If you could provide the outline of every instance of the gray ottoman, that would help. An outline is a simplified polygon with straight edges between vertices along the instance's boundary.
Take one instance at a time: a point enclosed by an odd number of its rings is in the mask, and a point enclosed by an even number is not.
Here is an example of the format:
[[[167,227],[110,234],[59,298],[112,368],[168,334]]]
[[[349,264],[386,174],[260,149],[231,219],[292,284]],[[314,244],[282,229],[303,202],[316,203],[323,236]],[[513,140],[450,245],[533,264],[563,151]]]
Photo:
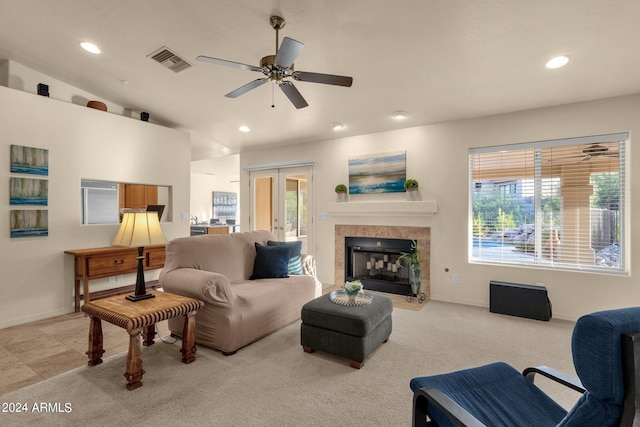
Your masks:
[[[350,365],[355,368],[359,369],[364,365],[364,360],[376,350],[382,343],[387,341],[392,331],[392,316],[393,306],[390,298],[382,295],[372,294],[372,300],[371,304],[356,306],[345,306],[333,303],[327,294],[306,303],[301,309],[301,344],[305,352],[321,351],[351,360]]]

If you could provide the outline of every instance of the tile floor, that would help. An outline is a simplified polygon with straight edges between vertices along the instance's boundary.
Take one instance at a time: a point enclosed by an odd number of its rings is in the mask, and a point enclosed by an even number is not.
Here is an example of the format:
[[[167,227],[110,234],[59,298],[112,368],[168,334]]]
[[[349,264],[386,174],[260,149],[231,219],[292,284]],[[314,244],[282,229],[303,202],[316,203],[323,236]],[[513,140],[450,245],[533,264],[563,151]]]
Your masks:
[[[46,379],[87,364],[88,359],[85,353],[88,348],[89,317],[81,312],[56,317],[7,328],[0,330],[0,395]],[[106,322],[102,322],[104,355],[105,358],[128,350],[128,335],[125,330]],[[157,324],[158,334],[155,339],[169,335],[167,320]]]

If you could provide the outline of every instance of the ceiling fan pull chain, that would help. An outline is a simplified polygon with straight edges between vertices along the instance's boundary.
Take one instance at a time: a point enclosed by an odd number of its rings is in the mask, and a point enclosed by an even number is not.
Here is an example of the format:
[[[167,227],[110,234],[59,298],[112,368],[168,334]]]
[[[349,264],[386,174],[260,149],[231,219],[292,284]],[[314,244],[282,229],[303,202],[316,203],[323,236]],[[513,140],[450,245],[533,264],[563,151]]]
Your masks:
[[[271,107],[274,108],[275,108],[274,93],[274,88],[275,84],[272,84],[272,103]]]

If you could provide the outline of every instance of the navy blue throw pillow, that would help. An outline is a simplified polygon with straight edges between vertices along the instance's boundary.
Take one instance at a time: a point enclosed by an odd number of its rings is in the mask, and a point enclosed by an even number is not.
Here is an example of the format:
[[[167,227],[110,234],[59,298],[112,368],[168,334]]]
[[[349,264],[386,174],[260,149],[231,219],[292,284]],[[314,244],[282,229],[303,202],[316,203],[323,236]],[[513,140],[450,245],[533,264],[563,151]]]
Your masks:
[[[301,253],[302,241],[279,242],[281,241],[268,241],[267,244],[269,246],[286,246],[290,248],[290,258],[288,264],[288,274],[293,275],[303,275],[303,270],[301,260]]]
[[[286,246],[265,246],[255,242],[256,255],[253,272],[250,278],[252,280],[266,278],[288,278],[288,266],[290,255],[290,248]]]

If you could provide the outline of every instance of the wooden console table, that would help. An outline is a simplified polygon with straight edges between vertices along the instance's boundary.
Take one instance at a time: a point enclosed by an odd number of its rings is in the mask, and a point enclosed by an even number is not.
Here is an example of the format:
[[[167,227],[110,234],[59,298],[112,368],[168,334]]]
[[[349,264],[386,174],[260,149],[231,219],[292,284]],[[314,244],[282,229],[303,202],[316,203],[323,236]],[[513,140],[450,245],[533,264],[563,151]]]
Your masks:
[[[75,294],[75,312],[80,312],[80,283],[83,283],[83,296],[85,304],[90,301],[89,284],[90,280],[126,274],[136,273],[138,264],[137,257],[137,248],[112,246],[106,247],[64,251],[68,254],[75,256],[74,278]],[[165,245],[144,247],[144,269],[147,270],[163,268],[165,261]]]

